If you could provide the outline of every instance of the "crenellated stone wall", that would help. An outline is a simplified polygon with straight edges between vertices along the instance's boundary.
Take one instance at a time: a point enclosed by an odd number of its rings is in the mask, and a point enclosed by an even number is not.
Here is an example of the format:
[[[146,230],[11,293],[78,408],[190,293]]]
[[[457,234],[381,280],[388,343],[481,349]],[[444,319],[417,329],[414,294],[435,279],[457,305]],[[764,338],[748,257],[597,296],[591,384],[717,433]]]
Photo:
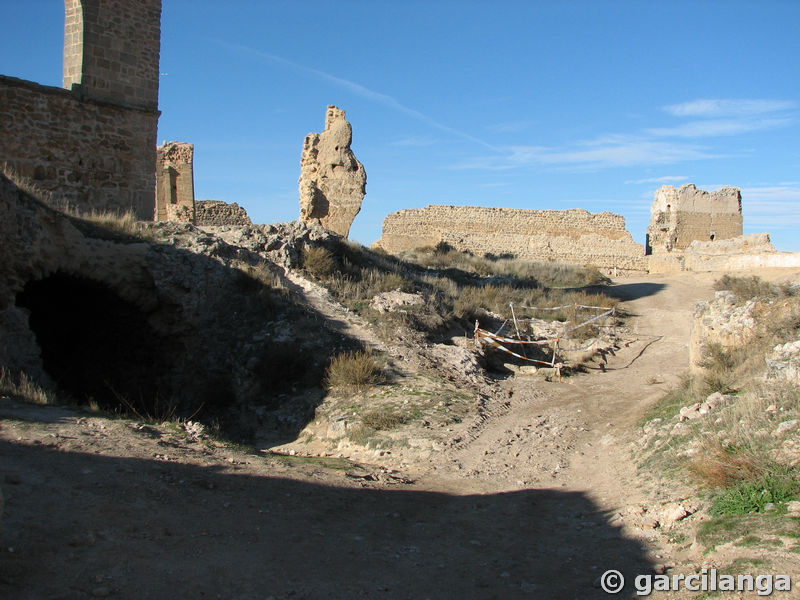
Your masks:
[[[430,205],[422,209],[406,209],[388,215],[383,224],[383,236],[373,245],[393,253],[445,242],[459,250],[480,254],[511,254],[519,258],[536,261],[553,261],[584,265],[594,265],[605,272],[622,274],[647,271],[644,248],[633,241],[622,216],[607,212],[591,213],[582,209],[558,210],[538,210],[436,205]]]
[[[743,232],[743,222],[741,208],[741,194],[738,188],[726,186],[714,192],[708,192],[698,189],[692,184],[686,184],[677,189],[668,185],[662,186],[656,193],[651,209],[651,219],[647,231],[646,253],[656,255],[681,254],[694,241],[718,241],[741,236]]]
[[[223,201],[206,200],[195,202],[196,225],[201,226],[219,226],[230,225],[237,226],[252,225],[252,222],[248,216],[245,209],[234,203],[227,203]]]

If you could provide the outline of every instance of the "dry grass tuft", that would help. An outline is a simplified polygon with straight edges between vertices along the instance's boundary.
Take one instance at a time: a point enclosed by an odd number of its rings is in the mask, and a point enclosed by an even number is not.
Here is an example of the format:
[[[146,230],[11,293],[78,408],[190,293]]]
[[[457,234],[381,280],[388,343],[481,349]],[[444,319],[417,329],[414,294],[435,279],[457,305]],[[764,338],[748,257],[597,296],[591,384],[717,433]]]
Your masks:
[[[359,351],[353,351],[340,354],[334,357],[326,370],[324,381],[325,385],[328,389],[346,389],[358,391],[365,389],[372,385],[380,383],[383,379],[381,370],[376,361],[375,357],[371,352]]]
[[[688,463],[687,468],[692,477],[703,485],[710,488],[721,488],[730,486],[749,479],[753,479],[763,472],[764,468],[763,459],[749,449],[723,444],[717,437],[705,441],[701,451]]]
[[[319,279],[324,279],[332,275],[336,270],[336,263],[331,253],[324,247],[308,245],[304,247],[302,254],[302,264],[304,269],[310,274]]]
[[[792,296],[796,295],[797,290],[789,285],[777,285],[767,282],[756,276],[746,277],[737,277],[726,274],[714,283],[714,290],[727,290],[732,292],[742,301],[755,298],[774,298]]]
[[[77,212],[73,215],[83,220],[94,224],[104,228],[125,234],[138,236],[141,232],[135,215],[132,210],[121,212],[110,210],[99,210],[93,209],[87,212]]]
[[[376,431],[389,430],[408,422],[408,417],[387,407],[375,409],[364,414],[362,418],[362,425]]]
[[[36,404],[43,405],[53,404],[55,400],[54,394],[36,383],[23,372],[15,374],[10,370],[4,367],[0,367],[0,393],[5,394],[29,402]]]

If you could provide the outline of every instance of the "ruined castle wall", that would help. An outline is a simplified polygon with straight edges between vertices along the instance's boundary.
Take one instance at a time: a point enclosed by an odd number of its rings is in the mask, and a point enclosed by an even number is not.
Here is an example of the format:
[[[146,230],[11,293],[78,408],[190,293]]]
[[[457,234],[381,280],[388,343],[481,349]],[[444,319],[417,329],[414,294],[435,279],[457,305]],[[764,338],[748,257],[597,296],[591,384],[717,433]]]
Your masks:
[[[643,247],[635,242],[625,228],[624,217],[606,212],[594,214],[581,209],[557,211],[454,206],[428,206],[422,209],[407,209],[391,214],[384,220],[382,238],[374,245],[394,253],[424,246],[432,246],[443,241],[460,250],[481,254],[512,254],[519,258],[537,261],[554,261],[585,265],[594,265],[603,270],[623,272],[646,270]]]
[[[0,168],[13,178],[24,178],[59,201],[65,201],[84,209],[124,211],[131,209],[139,219],[153,220],[155,189],[155,149],[158,115],[158,94],[161,0],[65,0],[64,59],[64,89],[41,85],[14,78],[0,76],[0,106],[4,107],[0,127]]]
[[[157,148],[156,181],[156,200],[155,219],[160,221],[164,220],[195,223],[195,204],[193,174],[193,158],[194,148],[192,144],[176,142],[166,142]]]
[[[682,253],[694,241],[718,241],[741,236],[743,231],[743,221],[741,211],[741,196],[740,189],[726,186],[712,193],[697,189],[693,184],[688,184],[676,189],[672,186],[662,186],[656,193],[651,209],[651,220],[647,230],[647,252],[654,255],[674,253]]]
[[[235,203],[228,203],[222,201],[206,200],[195,202],[196,218],[196,224],[199,226],[226,226],[224,225],[239,226],[252,225],[252,222],[246,212],[246,210]]]
[[[90,99],[81,99],[69,91],[0,75],[0,104],[3,108],[3,117],[0,121],[0,167],[13,178],[20,177],[30,180],[40,189],[52,193],[54,197],[87,209],[108,210],[133,210],[139,219],[153,219],[155,179],[157,112],[134,109]]]

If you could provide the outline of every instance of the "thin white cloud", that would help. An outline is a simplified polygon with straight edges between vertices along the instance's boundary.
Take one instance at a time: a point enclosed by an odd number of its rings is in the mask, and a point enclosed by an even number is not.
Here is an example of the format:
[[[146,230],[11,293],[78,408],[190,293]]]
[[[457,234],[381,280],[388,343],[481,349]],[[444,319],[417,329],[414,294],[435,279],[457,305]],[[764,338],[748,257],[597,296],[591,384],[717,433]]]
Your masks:
[[[784,100],[754,99],[699,99],[663,107],[665,111],[676,116],[701,117],[729,117],[750,116],[789,110],[797,108],[798,104],[794,101]]]
[[[556,165],[570,164],[596,168],[608,167],[665,164],[693,160],[698,160],[718,157],[698,146],[673,143],[641,138],[625,138],[621,137],[604,143],[590,142],[582,143],[573,148],[553,149],[543,149],[539,147],[513,147],[512,160],[522,163],[536,163]]]
[[[623,183],[627,184],[638,184],[661,183],[667,183],[681,181],[688,181],[690,177],[682,175],[680,176],[666,176],[651,178],[646,178],[634,180],[628,180]]]
[[[742,195],[742,205],[745,222],[750,228],[754,225],[778,227],[800,226],[800,185],[776,185],[772,186],[745,187],[741,189]]]
[[[446,167],[453,170],[466,169],[504,170],[539,165],[571,168],[579,170],[589,170],[613,167],[647,166],[717,158],[723,155],[711,153],[701,146],[660,141],[641,137],[613,135],[600,138],[577,142],[571,146],[559,147],[529,146],[513,146],[509,148],[510,154],[502,157],[494,156],[478,157]]]
[[[485,126],[485,129],[493,133],[518,133],[528,128],[533,122],[529,120],[521,120],[519,121],[503,122]]]
[[[285,58],[242,45],[218,40],[214,41],[219,45],[234,50],[256,56],[262,59],[288,67],[296,71],[327,81],[345,89],[352,93],[398,111],[438,129],[488,148],[496,152],[502,152],[499,148],[469,134],[443,124],[424,114],[414,109],[407,107],[391,96],[375,91],[355,82],[309,67],[294,62]]]
[[[671,137],[685,137],[689,138],[702,137],[712,137],[734,135],[743,133],[780,127],[792,123],[792,118],[747,119],[715,119],[689,122],[674,127],[646,129],[646,133],[656,136]]]
[[[434,145],[438,141],[434,138],[426,136],[408,136],[389,142],[389,146],[415,147],[422,147]]]

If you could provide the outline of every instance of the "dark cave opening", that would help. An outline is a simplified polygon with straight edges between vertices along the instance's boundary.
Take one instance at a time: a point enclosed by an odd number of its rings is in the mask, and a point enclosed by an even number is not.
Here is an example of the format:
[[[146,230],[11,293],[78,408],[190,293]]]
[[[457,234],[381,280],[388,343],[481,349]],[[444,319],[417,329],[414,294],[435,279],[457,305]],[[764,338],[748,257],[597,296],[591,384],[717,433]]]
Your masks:
[[[103,283],[88,278],[60,272],[42,279],[29,281],[17,296],[15,304],[30,311],[29,324],[38,341],[45,371],[57,384],[60,391],[69,395],[74,401],[83,404],[93,401],[104,409],[116,409],[150,415],[170,405],[171,397],[167,376],[171,363],[168,343],[148,324],[147,315],[136,306],[122,298]]]

